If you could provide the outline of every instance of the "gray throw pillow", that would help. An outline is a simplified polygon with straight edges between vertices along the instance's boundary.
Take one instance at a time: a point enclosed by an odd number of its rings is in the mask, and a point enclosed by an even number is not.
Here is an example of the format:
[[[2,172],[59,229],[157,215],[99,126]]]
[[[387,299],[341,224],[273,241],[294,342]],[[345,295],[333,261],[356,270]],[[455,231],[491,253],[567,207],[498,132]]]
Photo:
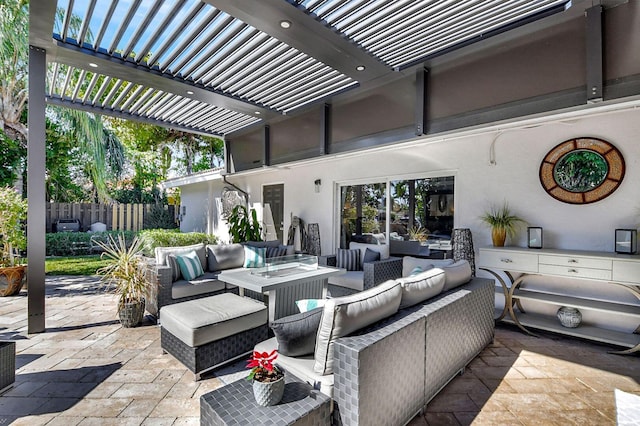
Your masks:
[[[281,318],[273,321],[270,326],[273,331],[278,343],[278,350],[280,354],[293,357],[313,354],[315,349],[316,336],[323,313],[323,306],[309,311]]]
[[[370,249],[371,248],[366,248],[364,256],[363,263],[368,263],[378,261],[380,260],[381,256],[380,252],[375,251]]]

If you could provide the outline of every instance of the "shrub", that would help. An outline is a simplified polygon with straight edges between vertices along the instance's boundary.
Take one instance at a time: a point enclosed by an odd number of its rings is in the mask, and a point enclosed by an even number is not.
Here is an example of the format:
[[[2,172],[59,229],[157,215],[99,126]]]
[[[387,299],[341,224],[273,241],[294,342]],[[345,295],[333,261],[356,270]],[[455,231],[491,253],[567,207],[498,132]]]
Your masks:
[[[150,210],[145,214],[144,221],[144,229],[174,229],[178,227],[173,216],[171,212],[162,205],[157,204],[152,206]]]
[[[199,243],[212,244],[216,244],[220,241],[217,236],[210,234],[196,232],[182,233],[178,230],[154,229],[140,231],[139,237],[142,242],[143,252],[146,256],[155,256],[155,247],[162,247],[185,246]]]
[[[115,238],[120,234],[124,234],[125,239],[130,245],[137,233],[133,231],[107,231],[98,233],[76,232],[70,232],[50,233],[46,234],[46,256],[62,256],[83,255],[90,254],[92,246],[91,238],[97,239],[103,242],[107,242],[110,234]]]

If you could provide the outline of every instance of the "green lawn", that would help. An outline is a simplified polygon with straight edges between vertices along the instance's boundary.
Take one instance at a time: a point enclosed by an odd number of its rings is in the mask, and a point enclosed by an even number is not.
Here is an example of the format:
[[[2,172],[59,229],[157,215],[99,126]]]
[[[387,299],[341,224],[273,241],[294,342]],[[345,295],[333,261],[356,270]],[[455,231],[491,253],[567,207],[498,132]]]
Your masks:
[[[45,270],[47,275],[95,275],[97,269],[106,265],[106,260],[101,260],[100,255],[87,255],[85,256],[53,257],[48,257],[45,262]]]

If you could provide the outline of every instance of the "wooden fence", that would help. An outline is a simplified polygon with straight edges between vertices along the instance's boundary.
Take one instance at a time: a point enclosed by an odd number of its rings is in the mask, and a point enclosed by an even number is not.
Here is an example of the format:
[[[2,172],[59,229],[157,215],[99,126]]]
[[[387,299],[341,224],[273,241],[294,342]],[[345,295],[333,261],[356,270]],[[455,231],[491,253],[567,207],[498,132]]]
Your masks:
[[[46,210],[46,232],[52,232],[52,225],[59,219],[78,219],[81,224],[81,231],[88,231],[93,223],[100,222],[106,224],[108,230],[127,230],[138,231],[144,229],[144,220],[145,216],[152,208],[153,204],[115,204],[109,205],[105,204],[83,203],[48,203]],[[174,214],[174,206],[163,206],[173,214]]]

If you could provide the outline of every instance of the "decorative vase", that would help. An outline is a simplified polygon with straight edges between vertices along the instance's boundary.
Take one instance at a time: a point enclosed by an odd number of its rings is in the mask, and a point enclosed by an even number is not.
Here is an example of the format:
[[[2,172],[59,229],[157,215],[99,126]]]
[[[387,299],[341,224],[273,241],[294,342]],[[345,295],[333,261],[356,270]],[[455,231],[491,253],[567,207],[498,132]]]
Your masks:
[[[577,309],[572,307],[562,306],[557,310],[557,316],[560,321],[561,325],[568,328],[575,328],[579,326],[582,320],[581,312]]]
[[[506,237],[506,230],[503,228],[493,228],[492,231],[492,241],[494,246],[497,247],[503,247],[505,243]]]
[[[471,230],[468,228],[457,228],[453,230],[451,241],[453,261],[466,260],[469,262],[473,276],[475,276],[475,255]]]
[[[18,266],[2,267],[0,269],[0,296],[11,296],[17,294],[23,286],[23,279],[25,275],[26,267],[25,265],[16,265]]]
[[[254,380],[253,383],[253,391],[257,404],[261,406],[272,406],[278,404],[281,400],[283,396],[285,388],[284,374],[281,378],[273,382],[262,382]]]
[[[144,315],[145,308],[145,304],[144,299],[143,301],[133,302],[126,302],[122,308],[118,312],[120,321],[123,327],[127,328],[131,328],[136,326],[141,323]]]

